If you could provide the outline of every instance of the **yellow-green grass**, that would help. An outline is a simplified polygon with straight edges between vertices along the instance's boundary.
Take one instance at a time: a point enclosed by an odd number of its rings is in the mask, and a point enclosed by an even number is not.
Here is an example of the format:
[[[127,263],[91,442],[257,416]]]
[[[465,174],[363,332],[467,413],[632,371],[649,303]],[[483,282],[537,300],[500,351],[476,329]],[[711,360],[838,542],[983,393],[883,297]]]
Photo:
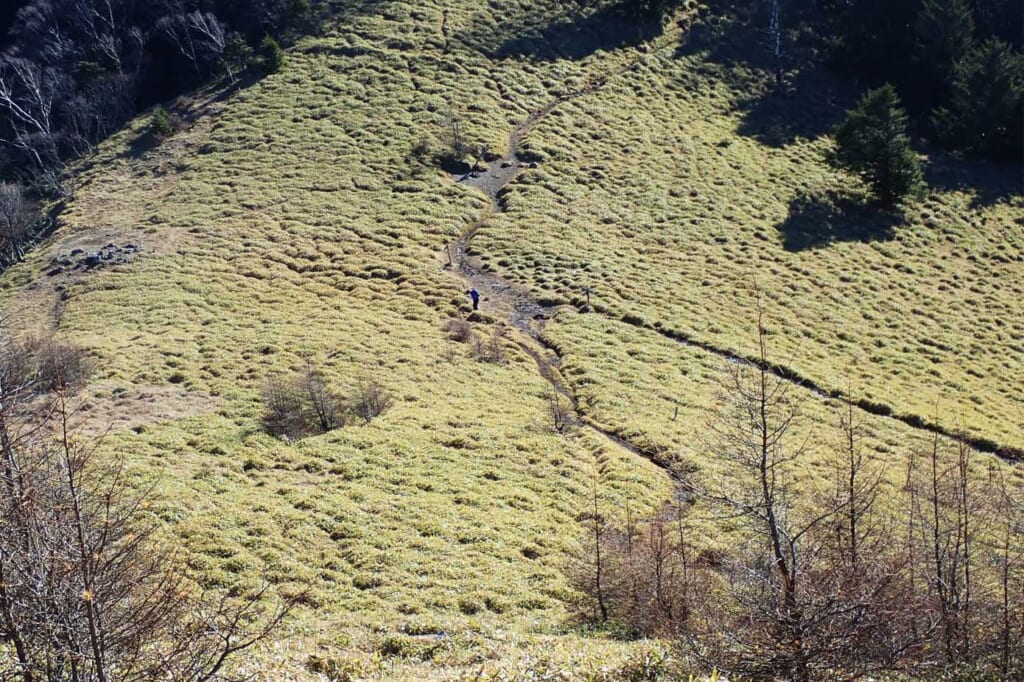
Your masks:
[[[1016,386],[1024,363],[1024,203],[1018,168],[995,171],[956,163],[937,154],[931,161],[945,182],[906,208],[906,224],[895,225],[893,240],[838,242],[812,249],[788,250],[785,231],[832,219],[837,230],[877,228],[889,218],[878,208],[857,206],[866,200],[856,179],[834,171],[825,162],[828,138],[797,139],[776,147],[737,132],[750,126],[740,102],[758,93],[756,76],[744,67],[720,67],[700,52],[686,57],[662,50],[645,56],[641,64],[595,93],[562,105],[532,131],[524,146],[542,159],[539,170],[518,182],[506,198],[508,212],[482,230],[474,245],[497,267],[551,300],[583,301],[582,288],[591,287],[594,305],[612,315],[692,337],[727,351],[737,351],[754,321],[752,287],[760,287],[773,309],[776,360],[819,385],[840,390],[854,384],[859,398],[890,407],[894,412],[934,421],[936,411],[953,416],[971,433],[1017,449],[1024,446],[1024,405]],[[775,125],[799,124],[805,108],[828,111],[817,99],[832,95],[824,88],[819,96],[812,88],[793,96],[760,93],[781,110]],[[823,209],[801,215],[799,196],[817,197],[832,192],[846,215]],[[948,189],[950,177],[969,189]],[[1003,192],[999,200],[988,201],[992,191]]]
[[[927,382],[915,350],[930,331],[992,315],[976,306],[956,318],[934,270],[954,267],[952,249],[986,254],[1007,206],[959,213],[965,195],[934,197],[935,233],[911,225],[898,242],[796,253],[781,250],[771,226],[798,185],[818,189],[847,184],[819,162],[822,141],[771,149],[737,135],[731,88],[704,72],[699,56],[675,60],[669,50],[607,49],[575,60],[485,56],[526,27],[540,28],[566,14],[564,3],[518,0],[486,5],[466,2],[388,3],[370,14],[352,13],[289,50],[285,70],[222,99],[205,92],[176,106],[190,115],[190,127],[152,150],[144,149],[144,117],[104,145],[82,169],[78,191],[55,238],[0,281],[14,319],[49,325],[96,356],[93,400],[130,388],[175,384],[198,396],[192,416],[109,435],[103,451],[124,456],[138,478],[156,482],[154,510],[187,549],[195,577],[218,587],[267,579],[311,590],[284,635],[247,663],[266,679],[315,679],[311,667],[400,680],[561,669],[607,676],[657,644],[621,642],[575,629],[565,565],[579,548],[596,471],[604,512],[654,510],[670,496],[670,481],[656,467],[586,428],[564,436],[549,428],[548,386],[529,357],[509,341],[506,365],[485,364],[445,336],[445,320],[466,313],[463,281],[442,269],[441,248],[488,209],[487,198],[405,158],[420,137],[443,135],[446,112],[457,111],[468,139],[501,151],[514,125],[552,101],[638,60],[638,65],[594,93],[562,105],[528,134],[525,146],[543,161],[511,186],[508,212],[488,219],[473,246],[488,262],[553,300],[579,298],[579,286],[594,286],[596,302],[614,317],[629,314],[741,350],[752,326],[749,280],[754,272],[769,301],[774,353],[806,375],[908,411],[931,402],[942,381],[963,381],[983,402],[961,411],[971,427],[1002,442],[1020,435],[1000,419],[1015,408],[1009,378],[1023,360],[1012,355],[1019,264],[1004,263],[998,278],[970,280],[980,298],[1006,309],[1002,339],[981,330],[976,353],[950,332],[948,352],[929,345],[950,375]],[[579,391],[587,417],[642,444],[666,446],[700,471],[714,471],[698,442],[722,360],[605,316],[564,313],[545,330],[563,354],[567,383]],[[288,445],[261,432],[259,393],[266,376],[299,368],[311,359],[342,393],[369,376],[394,393],[395,407],[375,421]],[[131,264],[70,277],[45,275],[51,256],[108,242],[141,244],[143,253]],[[873,448],[893,458],[916,441],[913,430],[871,417]],[[903,324],[896,292],[913,297],[928,325]],[[778,192],[765,197],[763,165],[781,177]],[[813,423],[828,424],[827,410],[811,398]],[[929,249],[937,234],[963,236],[963,241]],[[889,272],[898,262],[916,272]],[[857,363],[862,352],[882,359]]]
[[[630,497],[638,510],[656,508],[670,493],[670,482],[654,466],[588,431],[563,437],[548,426],[546,385],[531,359],[509,343],[506,365],[483,364],[445,337],[444,320],[460,313],[463,284],[440,268],[437,252],[484,209],[487,200],[432,170],[406,165],[405,157],[420,136],[441,134],[449,105],[461,115],[469,138],[500,150],[513,124],[553,97],[546,72],[583,73],[582,65],[525,66],[493,62],[468,49],[443,59],[438,52],[441,9],[408,4],[378,16],[357,17],[291,49],[285,70],[219,102],[206,94],[178,106],[195,118],[190,127],[156,149],[146,150],[144,117],[104,145],[80,173],[77,197],[63,214],[64,225],[52,241],[5,277],[8,305],[22,323],[55,324],[58,334],[84,346],[97,360],[93,402],[129,387],[176,385],[221,401],[217,412],[115,433],[104,441],[104,451],[124,456],[137,477],[155,482],[153,509],[186,548],[195,578],[212,585],[250,584],[264,576],[291,591],[311,588],[287,632],[303,644],[271,643],[257,659],[265,679],[307,675],[308,656],[350,660],[353,670],[393,677],[451,676],[464,669],[515,670],[540,659],[595,670],[650,647],[573,635],[572,592],[562,569],[577,549],[596,471],[604,504],[618,509]],[[376,379],[395,395],[395,406],[376,421],[289,445],[261,433],[259,391],[266,376],[300,367],[309,358],[339,391],[348,392],[362,377]],[[45,275],[51,256],[108,242],[141,244],[143,253],[129,265],[66,277]],[[468,2],[448,17],[454,31],[465,25],[493,22]],[[445,632],[443,647],[427,647],[415,636]]]

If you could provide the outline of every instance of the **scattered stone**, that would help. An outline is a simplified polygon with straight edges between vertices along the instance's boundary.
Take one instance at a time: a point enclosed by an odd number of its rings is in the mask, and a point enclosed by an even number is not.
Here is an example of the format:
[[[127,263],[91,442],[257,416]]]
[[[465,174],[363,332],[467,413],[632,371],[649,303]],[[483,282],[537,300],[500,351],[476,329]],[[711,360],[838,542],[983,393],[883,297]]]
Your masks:
[[[536,161],[529,163],[529,167],[530,169],[534,169],[538,168],[538,164]]]
[[[99,267],[123,264],[130,262],[141,249],[137,244],[128,244],[123,247],[110,243],[95,252],[91,253],[79,248],[74,249],[69,253],[50,259],[50,270],[46,273],[50,276],[68,272],[92,270]]]

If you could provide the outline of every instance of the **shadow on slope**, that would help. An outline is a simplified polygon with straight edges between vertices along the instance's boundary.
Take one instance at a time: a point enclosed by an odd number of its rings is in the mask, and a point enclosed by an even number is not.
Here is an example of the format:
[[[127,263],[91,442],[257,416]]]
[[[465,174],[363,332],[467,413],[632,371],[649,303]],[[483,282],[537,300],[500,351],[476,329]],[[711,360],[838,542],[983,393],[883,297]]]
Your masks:
[[[824,195],[814,196],[803,194],[797,196],[790,204],[788,218],[777,227],[782,235],[784,248],[790,251],[801,251],[822,248],[837,242],[864,242],[892,240],[895,236],[895,228],[903,222],[902,215],[831,192]]]
[[[817,61],[814,47],[809,38],[802,38],[787,45],[783,58],[783,82],[781,88],[775,84],[775,63],[767,43],[767,15],[763,7],[751,7],[749,3],[720,2],[685,34],[677,50],[677,56],[697,56],[710,66],[734,90],[733,103],[742,118],[737,133],[772,147],[782,147],[803,139],[812,140],[828,134],[855,100],[855,90],[830,74]]]
[[[1008,202],[1015,198],[1024,200],[1024,166],[1013,164],[1002,165],[989,162],[958,158],[941,151],[928,149],[929,161],[925,169],[925,178],[929,188],[935,191],[957,191],[973,194],[969,208],[976,210]]]
[[[769,147],[783,147],[803,139],[812,140],[828,134],[842,120],[845,109],[853,104],[853,97],[819,69],[807,68],[787,78],[782,91],[774,90],[737,102],[742,120],[736,131],[741,135],[755,139]]]
[[[590,15],[558,21],[538,29],[525,28],[511,32],[512,37],[490,52],[491,58],[526,57],[547,61],[562,59],[579,60],[601,50],[611,50],[639,45],[660,35],[663,29],[660,21],[637,22],[627,18],[624,8],[628,0],[599,9]]]

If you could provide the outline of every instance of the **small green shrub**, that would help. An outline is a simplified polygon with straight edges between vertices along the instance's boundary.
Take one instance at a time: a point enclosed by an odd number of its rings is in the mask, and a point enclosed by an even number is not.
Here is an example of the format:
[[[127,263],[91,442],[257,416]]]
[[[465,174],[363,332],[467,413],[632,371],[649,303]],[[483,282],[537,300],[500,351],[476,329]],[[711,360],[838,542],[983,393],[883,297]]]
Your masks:
[[[268,35],[261,41],[260,48],[260,56],[263,69],[265,73],[270,74],[280,71],[284,64],[285,59],[283,51],[278,42]]]
[[[150,127],[152,133],[158,138],[165,138],[173,135],[175,131],[169,114],[163,106],[158,106],[152,111]]]
[[[383,579],[379,574],[373,573],[360,573],[353,577],[353,586],[360,590],[367,590],[377,588],[383,586]]]
[[[435,652],[441,647],[441,640],[436,640],[432,638],[418,638],[399,635],[386,637],[378,648],[380,655],[387,658],[401,658],[405,659],[427,661],[432,659]]]
[[[474,615],[483,611],[485,607],[484,603],[479,599],[474,596],[466,596],[458,599],[458,607],[460,612],[465,615]]]
[[[310,672],[322,675],[332,682],[351,682],[365,677],[366,671],[360,661],[353,659],[325,656],[314,654],[307,659],[306,668]]]

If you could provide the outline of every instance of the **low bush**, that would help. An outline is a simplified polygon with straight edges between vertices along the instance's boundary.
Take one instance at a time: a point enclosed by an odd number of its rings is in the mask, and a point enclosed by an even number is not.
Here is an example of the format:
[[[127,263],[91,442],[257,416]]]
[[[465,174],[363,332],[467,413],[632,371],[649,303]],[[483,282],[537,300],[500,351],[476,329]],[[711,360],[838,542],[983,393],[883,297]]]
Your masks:
[[[150,129],[154,136],[161,139],[172,136],[175,131],[170,115],[165,108],[161,106],[157,106],[153,111],[150,121]]]
[[[451,340],[461,343],[467,343],[473,340],[475,335],[472,326],[468,321],[460,319],[451,319],[445,325],[445,330]]]
[[[346,426],[355,418],[368,423],[388,410],[394,401],[391,395],[379,382],[369,378],[359,380],[350,398],[342,396],[331,389],[322,371],[309,362],[303,370],[290,376],[274,375],[268,378],[264,384],[262,392],[263,411],[262,420],[264,428],[268,433],[291,440],[328,432]]]

